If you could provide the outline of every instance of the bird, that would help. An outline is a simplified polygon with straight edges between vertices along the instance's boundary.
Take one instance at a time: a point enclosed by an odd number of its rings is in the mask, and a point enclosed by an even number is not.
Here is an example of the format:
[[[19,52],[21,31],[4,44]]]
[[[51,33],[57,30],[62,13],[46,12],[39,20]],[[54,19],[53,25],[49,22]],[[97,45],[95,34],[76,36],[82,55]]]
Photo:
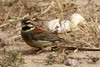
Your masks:
[[[21,31],[21,35],[23,39],[26,43],[27,44],[32,47],[34,47],[42,50],[43,49],[46,47],[51,46],[52,46],[57,42],[69,44],[74,44],[77,42],[72,42],[59,37],[58,35],[57,37],[57,35],[43,29],[38,27],[37,25],[33,24],[31,20],[28,18],[26,18],[22,20],[21,23],[21,27],[22,27]]]
[[[36,25],[35,26],[29,18],[24,18],[26,19],[21,20],[21,27],[22,27],[21,31],[21,35],[23,39],[26,43],[27,44],[32,47],[39,48],[37,49],[42,50],[46,47],[50,46],[54,46],[54,48],[57,46],[53,45],[56,43],[54,42],[62,42],[66,44],[77,44],[81,45],[82,44],[78,42],[74,42],[72,41],[66,40],[57,36],[57,35],[50,32],[44,30],[40,28]],[[66,46],[68,47],[65,46],[61,46],[61,48],[65,48],[69,50],[76,50],[77,49],[81,51],[100,51],[100,49],[96,49],[84,48],[72,47],[74,46],[70,47]]]

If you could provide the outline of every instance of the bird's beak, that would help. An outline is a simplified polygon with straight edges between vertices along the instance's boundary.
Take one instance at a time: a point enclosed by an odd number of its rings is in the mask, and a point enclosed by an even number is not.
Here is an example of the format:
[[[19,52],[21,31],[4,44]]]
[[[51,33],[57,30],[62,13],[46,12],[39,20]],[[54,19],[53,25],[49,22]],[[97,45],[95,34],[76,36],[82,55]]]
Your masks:
[[[31,28],[32,27],[34,26],[30,24],[26,25],[22,24],[21,27],[23,27],[27,26]]]
[[[25,27],[25,25],[21,25],[21,27]]]
[[[30,25],[26,25],[29,27],[33,27],[33,25],[29,24]]]

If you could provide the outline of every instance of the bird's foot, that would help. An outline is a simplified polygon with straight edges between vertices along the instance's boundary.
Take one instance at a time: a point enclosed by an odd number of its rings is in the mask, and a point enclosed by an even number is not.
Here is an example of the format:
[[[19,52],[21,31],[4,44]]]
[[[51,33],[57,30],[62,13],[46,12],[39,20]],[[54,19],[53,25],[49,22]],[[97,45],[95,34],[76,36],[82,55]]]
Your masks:
[[[44,51],[44,50],[41,49],[37,51],[36,54],[38,54]]]
[[[52,48],[51,46],[51,51],[58,51],[60,47],[58,46],[53,46]]]
[[[36,48],[35,49],[33,48],[30,50],[36,54],[38,54],[42,52],[43,50],[44,49]]]

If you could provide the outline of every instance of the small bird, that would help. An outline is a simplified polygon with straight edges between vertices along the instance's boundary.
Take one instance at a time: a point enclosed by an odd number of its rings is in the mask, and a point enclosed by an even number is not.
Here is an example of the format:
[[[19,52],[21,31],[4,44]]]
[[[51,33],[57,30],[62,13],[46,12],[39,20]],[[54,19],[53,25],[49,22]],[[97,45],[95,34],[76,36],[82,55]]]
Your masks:
[[[30,19],[26,18],[22,20],[21,23],[22,28],[21,33],[21,35],[23,39],[29,46],[37,48],[42,49],[46,47],[54,45],[55,42],[60,42],[68,44],[74,44],[77,42],[71,42],[62,38],[61,38],[54,34],[44,30],[40,28],[33,24],[32,25],[32,21]]]
[[[26,18],[22,20],[21,23],[22,28],[21,33],[21,35],[23,39],[29,46],[37,48],[40,50],[44,50],[42,49],[49,46],[54,46],[54,48],[57,46],[53,45],[56,43],[54,42],[59,42],[57,41],[62,42],[66,44],[81,44],[79,42],[75,42],[66,40],[62,38],[61,38],[54,34],[44,30],[40,28],[33,24],[32,25],[32,21],[30,19]],[[69,50],[76,50],[77,49],[81,51],[100,51],[100,49],[94,49],[84,48],[72,47],[68,47],[62,46],[60,47],[65,48]]]

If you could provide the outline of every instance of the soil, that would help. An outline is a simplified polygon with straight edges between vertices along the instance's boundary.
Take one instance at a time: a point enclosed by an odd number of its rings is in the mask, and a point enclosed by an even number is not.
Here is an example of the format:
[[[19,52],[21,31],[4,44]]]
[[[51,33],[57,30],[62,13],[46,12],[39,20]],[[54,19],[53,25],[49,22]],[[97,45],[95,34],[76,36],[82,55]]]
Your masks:
[[[55,6],[55,5],[42,15],[41,15],[44,10],[46,10],[49,5],[50,5],[51,1],[45,0],[21,0],[16,3],[12,6],[11,7],[10,2],[8,6],[8,2],[12,0],[1,0],[0,3],[2,3],[2,5],[0,5],[1,8],[0,13],[0,59],[2,59],[4,54],[4,50],[10,51],[11,50],[19,50],[20,54],[21,55],[17,58],[22,58],[24,59],[24,63],[20,64],[19,67],[100,67],[100,51],[83,51],[69,50],[65,51],[69,54],[61,53],[59,53],[60,55],[58,56],[62,56],[63,55],[67,57],[68,58],[63,60],[65,61],[62,63],[58,63],[60,62],[59,58],[60,57],[57,57],[59,61],[59,62],[55,62],[49,65],[46,60],[51,60],[47,58],[50,54],[57,55],[58,53],[60,51],[55,51],[55,52],[48,50],[42,52],[38,54],[36,54],[35,48],[33,48],[29,46],[25,43],[21,37],[20,33],[21,29],[21,25],[19,20],[16,20],[16,18],[19,19],[17,18],[27,15],[25,14],[30,14],[32,19],[35,19],[32,21],[34,21],[33,23],[37,25],[46,30],[47,30],[46,23],[50,20],[57,18],[61,18],[59,14],[60,14],[60,12],[59,8]],[[92,23],[92,21],[92,20],[95,21],[96,23],[96,20],[99,25],[100,21],[100,0],[91,0],[89,3],[89,0],[76,0],[76,5],[73,6],[71,2],[71,6],[70,4],[70,0],[62,0],[61,3],[65,6],[63,10],[64,12],[64,17],[65,19],[69,19],[70,15],[77,12],[79,13],[82,13],[84,17],[85,17],[88,22]],[[81,31],[75,31],[67,34],[67,36],[65,37],[65,35],[59,35],[63,38],[67,38],[72,41],[79,41],[84,42],[85,40],[85,44],[83,45],[79,45],[75,47],[81,47],[96,48],[100,49],[100,35],[96,35],[93,33],[93,36],[91,33],[93,32],[99,33],[100,33],[100,31],[93,30],[92,32],[91,31],[85,31],[86,35],[88,35],[89,33],[89,37],[94,41],[91,42],[88,37],[81,33],[79,32]],[[81,11],[81,12],[76,8],[76,6],[80,6],[79,7]],[[69,35],[71,35],[74,34],[74,37],[70,37]],[[96,59],[99,58],[96,62],[94,61],[92,61]],[[6,66],[9,67],[14,67],[12,66]],[[13,21],[8,21],[11,20]],[[90,28],[93,29],[95,28]],[[87,44],[89,45],[84,45]],[[67,60],[70,59],[72,60]],[[5,7],[4,5],[5,3]],[[91,17],[92,19],[91,21]],[[86,33],[88,32],[88,34]],[[8,60],[7,62],[9,62]],[[78,62],[75,62],[76,61]]]

